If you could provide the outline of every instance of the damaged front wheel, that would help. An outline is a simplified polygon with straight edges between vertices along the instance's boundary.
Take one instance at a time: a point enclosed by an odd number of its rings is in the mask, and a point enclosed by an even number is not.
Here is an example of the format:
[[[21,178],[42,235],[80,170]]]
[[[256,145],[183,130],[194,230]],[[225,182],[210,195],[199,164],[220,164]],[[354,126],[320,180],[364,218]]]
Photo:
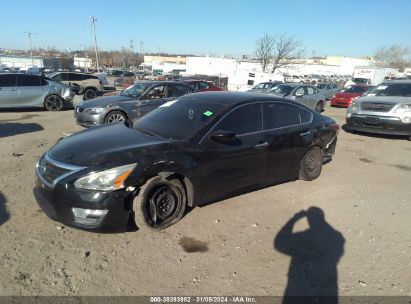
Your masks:
[[[181,181],[177,179],[166,180],[159,176],[156,176],[147,181],[145,185],[142,186],[138,195],[134,200],[133,206],[135,217],[135,222],[138,228],[147,230],[152,229],[163,229],[179,221],[182,217],[184,213],[186,205],[186,198],[185,189]]]

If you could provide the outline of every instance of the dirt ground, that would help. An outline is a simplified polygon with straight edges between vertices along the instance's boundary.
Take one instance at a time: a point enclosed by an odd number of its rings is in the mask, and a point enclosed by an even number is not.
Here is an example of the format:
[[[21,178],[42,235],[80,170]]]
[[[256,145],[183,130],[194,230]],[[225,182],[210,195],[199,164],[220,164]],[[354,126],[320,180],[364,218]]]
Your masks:
[[[74,122],[72,110],[54,113],[39,111],[0,111],[0,295],[255,295],[282,295],[286,293],[298,292],[298,288],[320,290],[328,294],[353,295],[411,295],[411,186],[411,143],[404,138],[358,135],[341,131],[334,160],[325,166],[319,179],[312,182],[296,181],[270,187],[192,210],[177,224],[159,233],[133,232],[118,234],[96,234],[66,227],[47,218],[37,205],[32,193],[35,163],[39,156],[65,133],[82,130]],[[327,108],[324,113],[343,125],[345,109]],[[311,207],[317,207],[304,214],[294,214]],[[321,219],[321,209],[326,219]]]

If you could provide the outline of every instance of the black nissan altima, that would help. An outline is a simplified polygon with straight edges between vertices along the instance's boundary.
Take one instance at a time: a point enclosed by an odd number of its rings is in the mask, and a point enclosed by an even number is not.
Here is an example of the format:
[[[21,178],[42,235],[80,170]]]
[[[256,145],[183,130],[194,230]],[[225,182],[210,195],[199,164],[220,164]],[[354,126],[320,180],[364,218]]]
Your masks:
[[[208,92],[187,95],[168,102],[138,120],[102,126],[80,132],[62,139],[41,156],[36,166],[36,184],[34,193],[39,204],[48,216],[67,225],[90,230],[124,230],[133,222],[140,229],[160,229],[170,226],[181,219],[186,208],[200,205],[266,186],[297,179],[314,180],[320,175],[323,163],[330,161],[335,149],[339,127],[334,120],[321,115],[299,103],[282,98],[250,93]]]

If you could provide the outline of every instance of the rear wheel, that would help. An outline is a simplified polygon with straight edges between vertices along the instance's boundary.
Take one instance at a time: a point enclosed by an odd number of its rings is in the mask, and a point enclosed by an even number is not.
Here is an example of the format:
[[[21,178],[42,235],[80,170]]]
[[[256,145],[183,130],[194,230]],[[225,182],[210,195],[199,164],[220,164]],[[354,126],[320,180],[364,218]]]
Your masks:
[[[107,123],[113,123],[123,121],[127,120],[125,114],[119,111],[111,111],[106,117],[104,122]]]
[[[301,161],[299,174],[299,178],[303,180],[310,181],[314,180],[314,179],[318,178],[321,173],[323,161],[323,152],[320,147],[316,146],[309,149],[305,154]]]
[[[158,176],[149,179],[146,184],[142,186],[138,195],[134,200],[133,205],[135,222],[138,228],[144,230],[160,230],[172,225],[180,220],[184,213],[186,205],[186,196],[184,187],[181,181],[177,179],[166,180]]]
[[[84,100],[86,100],[93,99],[97,97],[97,91],[95,89],[89,88],[85,90],[84,95]]]
[[[44,102],[44,106],[47,111],[59,111],[63,108],[64,104],[62,98],[56,95],[51,95],[46,97]]]

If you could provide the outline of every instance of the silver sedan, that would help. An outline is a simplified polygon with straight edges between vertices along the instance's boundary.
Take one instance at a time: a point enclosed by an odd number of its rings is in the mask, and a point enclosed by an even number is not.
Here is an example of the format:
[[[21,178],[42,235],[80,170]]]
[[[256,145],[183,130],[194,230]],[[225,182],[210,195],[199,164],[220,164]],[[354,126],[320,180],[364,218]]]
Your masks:
[[[6,74],[0,74],[0,108],[40,107],[50,111],[58,111],[62,109],[65,103],[71,103],[75,93],[69,86],[64,84],[55,82],[47,78],[35,75],[23,74],[8,73]]]

